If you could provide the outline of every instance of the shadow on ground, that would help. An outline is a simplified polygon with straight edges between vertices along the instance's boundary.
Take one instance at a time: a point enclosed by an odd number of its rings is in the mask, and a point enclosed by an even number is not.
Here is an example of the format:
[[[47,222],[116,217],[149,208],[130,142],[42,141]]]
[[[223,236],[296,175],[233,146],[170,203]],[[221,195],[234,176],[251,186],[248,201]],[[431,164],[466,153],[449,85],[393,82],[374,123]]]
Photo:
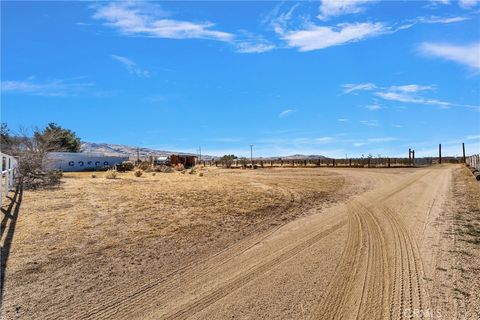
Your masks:
[[[0,243],[1,247],[0,248],[0,310],[3,303],[3,295],[7,263],[15,230],[16,222],[19,214],[20,206],[22,201],[23,191],[21,187],[17,187],[13,196],[14,197],[9,196],[10,202],[9,206],[6,209],[2,208],[1,209],[3,216],[0,226],[0,242],[2,238],[4,241]],[[6,237],[3,236],[6,231]]]

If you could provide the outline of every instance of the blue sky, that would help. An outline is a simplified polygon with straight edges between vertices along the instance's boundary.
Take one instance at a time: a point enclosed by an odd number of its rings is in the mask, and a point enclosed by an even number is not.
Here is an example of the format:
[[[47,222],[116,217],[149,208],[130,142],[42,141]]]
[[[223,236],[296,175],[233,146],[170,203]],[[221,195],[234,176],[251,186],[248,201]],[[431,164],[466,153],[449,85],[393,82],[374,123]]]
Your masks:
[[[478,0],[448,1],[324,1],[317,2],[5,2],[1,1],[1,120],[13,128],[43,126],[52,121],[73,130],[85,141],[114,143],[170,150],[195,152],[199,145],[206,154],[221,155],[228,153],[247,156],[252,143],[257,156],[279,156],[300,153],[339,157],[367,155],[404,156],[410,146],[420,155],[435,155],[437,143],[443,143],[446,153],[460,154],[460,143],[465,141],[468,153],[480,153],[480,4]]]

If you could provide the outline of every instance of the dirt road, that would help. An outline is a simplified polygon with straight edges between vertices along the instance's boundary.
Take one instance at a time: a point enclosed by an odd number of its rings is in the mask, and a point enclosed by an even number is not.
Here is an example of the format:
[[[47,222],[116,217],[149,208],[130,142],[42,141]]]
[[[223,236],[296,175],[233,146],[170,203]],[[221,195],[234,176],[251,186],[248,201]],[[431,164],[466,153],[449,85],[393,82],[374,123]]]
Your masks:
[[[430,168],[411,170],[393,176],[386,170],[331,169],[334,171],[369,183],[375,187],[327,209],[312,208],[308,215],[260,234],[255,234],[212,256],[177,269],[166,277],[149,279],[140,286],[122,286],[107,296],[99,296],[98,302],[78,311],[72,318],[85,319],[224,319],[228,318],[251,319],[398,319],[402,318],[425,319],[445,319],[456,314],[451,305],[442,306],[442,301],[452,301],[456,299],[449,290],[440,288],[438,282],[439,256],[442,249],[439,245],[442,227],[438,223],[453,202],[451,188],[455,166],[439,166]],[[46,319],[63,317],[54,309]],[[439,290],[444,290],[442,298],[438,298]],[[128,275],[134,280],[136,275]]]

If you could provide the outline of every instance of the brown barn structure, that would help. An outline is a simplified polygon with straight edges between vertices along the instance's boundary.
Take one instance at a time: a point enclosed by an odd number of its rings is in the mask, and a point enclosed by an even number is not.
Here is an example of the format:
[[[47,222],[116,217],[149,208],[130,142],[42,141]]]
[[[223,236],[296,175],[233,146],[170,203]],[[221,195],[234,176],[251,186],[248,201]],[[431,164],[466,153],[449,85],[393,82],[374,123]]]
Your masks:
[[[191,155],[180,155],[172,154],[170,157],[170,161],[171,165],[182,164],[186,167],[192,167],[196,165],[197,160],[197,156]]]

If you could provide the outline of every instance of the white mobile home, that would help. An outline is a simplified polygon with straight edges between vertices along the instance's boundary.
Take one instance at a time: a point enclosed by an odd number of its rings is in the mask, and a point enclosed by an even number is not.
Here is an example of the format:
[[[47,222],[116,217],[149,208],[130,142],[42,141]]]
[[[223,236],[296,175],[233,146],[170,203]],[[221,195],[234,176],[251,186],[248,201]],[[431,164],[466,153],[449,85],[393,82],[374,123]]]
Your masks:
[[[66,172],[91,171],[99,170],[111,167],[117,164],[121,164],[123,161],[127,161],[130,157],[122,155],[111,155],[99,153],[87,153],[81,152],[77,153],[71,152],[49,152],[47,158],[47,166],[52,169],[58,169]]]

